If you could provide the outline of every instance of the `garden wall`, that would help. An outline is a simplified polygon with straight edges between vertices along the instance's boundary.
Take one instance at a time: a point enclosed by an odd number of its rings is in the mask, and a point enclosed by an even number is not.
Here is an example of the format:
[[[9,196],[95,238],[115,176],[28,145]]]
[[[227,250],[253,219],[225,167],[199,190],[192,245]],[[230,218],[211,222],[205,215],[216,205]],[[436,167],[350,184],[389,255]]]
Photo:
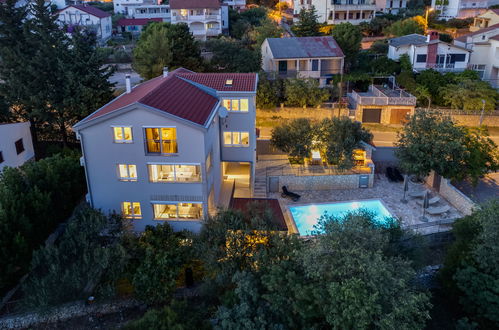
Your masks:
[[[472,211],[476,206],[474,202],[464,194],[452,185],[448,179],[442,178],[440,185],[440,189],[439,194],[443,197],[458,210],[465,215],[471,215]]]
[[[479,125],[480,115],[451,115],[451,118],[457,123],[461,125],[468,126],[477,126]],[[499,116],[497,115],[491,115],[489,116],[485,115],[483,121],[483,125],[494,127],[499,127]]]
[[[287,119],[308,118],[314,120],[321,120],[327,118],[342,116],[348,116],[348,109],[343,109],[335,108],[337,109],[327,108],[318,108],[310,107],[304,108],[284,107],[282,108],[276,108],[272,110],[265,110],[257,109],[257,117],[262,118],[275,119],[275,117],[279,117]]]
[[[298,176],[292,175],[278,176],[274,176],[271,178],[278,178],[279,182],[279,187],[286,186],[291,191],[320,190],[350,189],[359,189],[359,178],[360,174],[352,174],[350,175],[329,175],[307,176]],[[374,174],[361,174],[369,176],[369,187],[372,187],[374,182]]]

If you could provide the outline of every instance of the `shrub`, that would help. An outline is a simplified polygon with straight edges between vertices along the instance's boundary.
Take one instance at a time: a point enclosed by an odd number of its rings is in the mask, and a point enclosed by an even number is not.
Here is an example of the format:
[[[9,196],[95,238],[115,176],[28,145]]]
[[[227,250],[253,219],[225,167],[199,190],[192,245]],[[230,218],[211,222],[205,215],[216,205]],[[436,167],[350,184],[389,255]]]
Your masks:
[[[319,87],[319,82],[314,79],[287,79],[284,83],[285,89],[284,93],[285,93],[286,104],[290,106],[298,106],[302,107],[311,106],[318,106],[325,101],[329,99],[330,95],[328,89],[323,89]]]

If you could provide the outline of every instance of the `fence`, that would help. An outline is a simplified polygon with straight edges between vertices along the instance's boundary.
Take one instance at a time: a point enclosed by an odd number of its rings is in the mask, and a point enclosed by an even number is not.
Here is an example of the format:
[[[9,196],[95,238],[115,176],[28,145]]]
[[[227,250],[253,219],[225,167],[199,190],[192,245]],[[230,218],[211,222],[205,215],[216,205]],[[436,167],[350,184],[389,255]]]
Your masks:
[[[373,169],[369,167],[355,167],[351,169],[345,170],[339,169],[334,166],[311,165],[295,166],[291,166],[287,164],[282,164],[284,165],[269,166],[266,168],[266,172],[267,176],[321,176],[344,175],[369,174],[373,174]]]

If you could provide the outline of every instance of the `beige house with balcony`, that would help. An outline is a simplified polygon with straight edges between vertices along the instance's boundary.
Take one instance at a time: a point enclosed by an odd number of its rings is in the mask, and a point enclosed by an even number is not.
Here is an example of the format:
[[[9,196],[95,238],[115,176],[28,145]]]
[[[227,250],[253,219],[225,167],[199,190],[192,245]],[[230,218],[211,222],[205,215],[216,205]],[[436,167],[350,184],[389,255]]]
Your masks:
[[[338,24],[348,22],[352,24],[357,25],[363,22],[370,22],[374,17],[376,9],[376,0],[297,0],[293,0],[294,15],[296,20],[301,10],[304,9],[309,10],[313,6],[316,10],[319,22],[329,24]]]
[[[205,40],[210,37],[215,37],[219,35],[224,31],[228,29],[228,4],[222,4],[217,0],[170,0],[171,24],[186,23],[194,37],[201,40]]]
[[[262,61],[262,70],[273,76],[278,76],[284,78],[310,78],[317,79],[321,86],[325,86],[334,75],[343,74],[344,60],[344,55],[341,49],[333,37],[293,37],[291,38],[268,38],[263,42],[261,47]]]
[[[499,9],[489,9],[484,13],[474,18],[474,22],[472,26],[469,28],[471,32],[475,32],[485,28],[488,28],[497,24],[499,24]]]
[[[416,97],[409,93],[395,86],[394,82],[382,85],[371,85],[367,92],[360,92],[354,91],[348,94],[350,114],[358,121],[365,123],[398,124],[404,123],[407,117],[413,114],[416,104]]]

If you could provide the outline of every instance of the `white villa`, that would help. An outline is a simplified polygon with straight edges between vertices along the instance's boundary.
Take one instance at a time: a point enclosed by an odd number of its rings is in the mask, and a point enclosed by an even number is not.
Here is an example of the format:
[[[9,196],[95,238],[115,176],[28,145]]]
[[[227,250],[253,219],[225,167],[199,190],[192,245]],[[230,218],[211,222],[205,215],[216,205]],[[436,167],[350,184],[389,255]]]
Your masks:
[[[437,10],[440,19],[465,18],[474,17],[483,13],[491,6],[494,5],[499,4],[498,0],[432,0],[431,7]]]
[[[407,0],[376,0],[376,10],[382,12],[386,14],[398,14],[401,9],[405,9],[407,6]]]
[[[215,212],[217,206],[227,206],[231,197],[252,197],[256,158],[255,103],[257,75],[252,73],[196,73],[181,68],[169,73],[166,69],[162,76],[147,81],[132,88],[128,78],[126,92],[75,125],[73,129],[81,143],[83,156],[81,162],[85,167],[88,189],[87,201],[94,207],[107,212],[120,212],[127,218],[132,219],[135,230],[142,231],[146,226],[168,221],[175,230],[187,229],[195,232],[199,230],[203,219],[207,214]]]
[[[95,31],[97,36],[98,41],[102,43],[111,37],[112,33],[112,23],[111,14],[94,7],[85,4],[83,5],[70,5],[58,12],[58,19],[59,23],[68,27],[68,32],[71,32],[71,28],[75,26],[82,26],[88,29]]]
[[[344,61],[344,55],[341,49],[333,37],[295,37],[291,38],[268,38],[263,42],[261,47],[262,61],[262,68],[265,72],[278,75],[284,78],[291,78],[295,77],[304,78],[313,78],[319,80],[320,85],[324,86],[334,75],[343,73]]]
[[[18,123],[0,123],[0,173],[4,167],[18,167],[30,160],[34,159],[35,155],[34,151],[29,122],[22,122]]]
[[[472,33],[457,38],[453,41],[455,45],[468,49],[471,51],[469,64],[471,69],[477,71],[482,79],[489,82],[494,88],[499,88],[499,23],[494,25],[484,28]]]
[[[409,56],[413,69],[417,71],[428,69],[433,69],[439,71],[463,71],[468,68],[468,64],[470,60],[470,50],[462,46],[446,43],[439,40],[438,32],[434,31],[429,31],[427,36],[417,34],[413,34],[391,39],[388,42],[389,48],[387,57],[393,60],[398,60],[403,53]]]
[[[337,24],[348,22],[355,25],[365,21],[369,22],[374,17],[376,9],[376,4],[375,0],[297,0],[293,0],[294,15],[296,20],[301,9],[309,9],[313,6],[316,10],[320,23]]]

